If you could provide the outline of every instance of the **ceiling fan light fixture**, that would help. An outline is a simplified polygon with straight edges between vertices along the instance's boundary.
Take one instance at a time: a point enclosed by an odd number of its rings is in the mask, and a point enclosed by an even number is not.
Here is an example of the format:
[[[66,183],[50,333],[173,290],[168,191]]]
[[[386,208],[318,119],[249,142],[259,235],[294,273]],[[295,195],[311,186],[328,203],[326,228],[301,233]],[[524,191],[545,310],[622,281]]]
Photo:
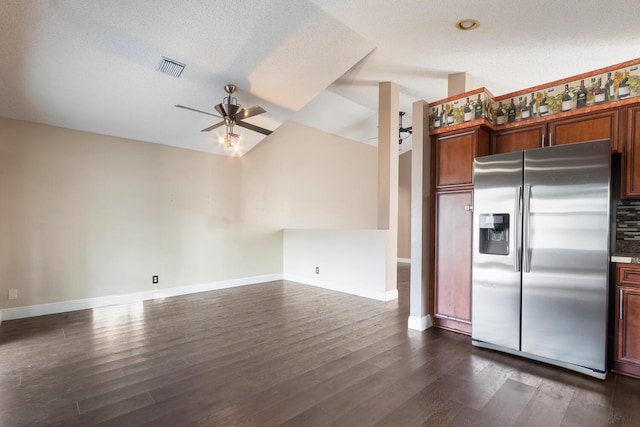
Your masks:
[[[473,30],[478,28],[480,24],[477,20],[473,19],[463,19],[458,21],[455,25],[456,28],[460,30],[467,31]]]

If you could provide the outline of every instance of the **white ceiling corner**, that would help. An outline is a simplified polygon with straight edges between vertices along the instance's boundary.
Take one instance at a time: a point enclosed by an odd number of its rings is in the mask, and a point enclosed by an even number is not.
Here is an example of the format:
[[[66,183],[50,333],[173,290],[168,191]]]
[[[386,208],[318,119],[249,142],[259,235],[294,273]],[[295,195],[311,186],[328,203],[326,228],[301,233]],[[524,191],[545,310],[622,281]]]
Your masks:
[[[340,22],[308,2],[294,2],[297,13],[290,18],[288,37],[279,44],[249,76],[252,93],[275,104],[283,106],[293,112],[297,112],[365,56],[374,49],[374,45]]]
[[[352,137],[344,133],[349,131],[352,124],[358,122],[370,119],[372,116],[377,121],[377,111],[370,109],[330,91],[326,90],[317,96],[293,116],[292,120],[305,125],[318,128],[327,132],[337,134],[348,138]]]

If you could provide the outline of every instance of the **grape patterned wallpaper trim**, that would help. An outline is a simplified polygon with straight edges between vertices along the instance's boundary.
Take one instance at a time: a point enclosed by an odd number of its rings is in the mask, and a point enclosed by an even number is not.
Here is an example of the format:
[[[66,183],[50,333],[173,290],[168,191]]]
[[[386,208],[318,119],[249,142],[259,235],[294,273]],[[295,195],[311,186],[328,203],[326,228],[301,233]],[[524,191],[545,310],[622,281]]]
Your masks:
[[[538,122],[556,114],[561,117],[581,111],[586,112],[628,104],[634,98],[640,97],[640,58],[534,87],[495,97],[485,88],[480,88],[435,102],[430,104],[429,129],[437,133],[488,123],[493,127],[514,126],[520,122]]]

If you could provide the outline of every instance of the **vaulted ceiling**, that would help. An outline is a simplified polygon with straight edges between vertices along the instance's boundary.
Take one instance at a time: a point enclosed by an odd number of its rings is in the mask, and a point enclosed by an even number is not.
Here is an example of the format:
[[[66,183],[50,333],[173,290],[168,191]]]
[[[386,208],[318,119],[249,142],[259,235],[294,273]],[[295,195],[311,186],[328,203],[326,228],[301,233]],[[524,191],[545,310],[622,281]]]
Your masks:
[[[418,99],[433,101],[447,97],[447,77],[449,73],[469,72],[475,87],[484,87],[500,95],[639,57],[638,0],[619,0],[613,3],[589,0],[486,1],[470,0],[397,1],[375,0],[55,0],[1,0],[0,9],[0,116],[229,155],[229,151],[217,141],[225,127],[207,133],[199,132],[219,119],[173,107],[180,104],[215,113],[213,106],[223,101],[225,83],[238,85],[237,99],[244,106],[261,105],[267,112],[247,120],[251,124],[274,130],[288,119],[365,143],[376,144],[378,82],[393,81],[401,87],[400,109],[408,112],[403,124],[411,125],[411,104]],[[187,65],[179,79],[156,70],[163,55]],[[241,150],[245,153],[266,137],[239,127],[235,130],[242,134]],[[465,17],[480,20],[479,29],[467,32],[455,29],[454,24]]]

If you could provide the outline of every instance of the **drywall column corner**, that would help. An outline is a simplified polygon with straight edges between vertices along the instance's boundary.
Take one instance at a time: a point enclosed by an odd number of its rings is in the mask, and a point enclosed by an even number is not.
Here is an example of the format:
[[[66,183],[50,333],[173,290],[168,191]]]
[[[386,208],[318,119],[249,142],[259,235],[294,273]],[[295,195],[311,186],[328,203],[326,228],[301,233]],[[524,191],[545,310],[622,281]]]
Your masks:
[[[459,73],[448,74],[448,95],[449,97],[458,95],[466,92],[472,90],[472,77],[466,72]]]
[[[432,316],[428,313],[429,305],[429,291],[430,249],[428,244],[429,240],[430,204],[430,176],[431,154],[428,122],[428,104],[424,101],[415,101],[413,105],[412,116],[413,120],[412,127],[411,182],[411,256],[410,279],[410,315],[408,321],[408,328],[422,331],[432,326]]]
[[[388,230],[387,235],[386,266],[386,294],[391,295],[397,295],[398,211],[398,191],[399,157],[398,140],[399,118],[399,93],[398,86],[391,82],[380,82],[379,87],[378,137],[378,229]]]

